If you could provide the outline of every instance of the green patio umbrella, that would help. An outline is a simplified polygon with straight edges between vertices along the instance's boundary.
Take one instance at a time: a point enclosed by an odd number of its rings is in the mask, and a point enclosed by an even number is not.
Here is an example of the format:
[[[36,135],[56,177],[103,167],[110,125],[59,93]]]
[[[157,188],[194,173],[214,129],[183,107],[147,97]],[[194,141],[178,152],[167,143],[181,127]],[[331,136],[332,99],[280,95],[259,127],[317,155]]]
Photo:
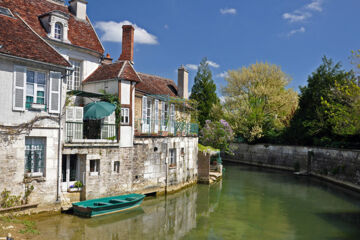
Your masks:
[[[115,111],[116,107],[115,105],[110,103],[101,101],[96,101],[98,102],[94,102],[87,104],[84,108],[84,120],[99,120],[104,118],[110,115]]]

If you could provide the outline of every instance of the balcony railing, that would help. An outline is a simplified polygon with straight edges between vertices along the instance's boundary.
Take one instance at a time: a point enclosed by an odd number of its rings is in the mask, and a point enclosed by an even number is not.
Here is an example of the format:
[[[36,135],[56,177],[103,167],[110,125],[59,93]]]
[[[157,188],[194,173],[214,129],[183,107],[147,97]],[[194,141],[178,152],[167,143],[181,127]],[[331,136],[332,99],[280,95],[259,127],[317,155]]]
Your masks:
[[[181,121],[162,120],[157,120],[146,118],[148,119],[137,119],[135,122],[135,135],[138,136],[198,136],[199,129],[198,124],[194,123],[189,123]]]
[[[87,134],[84,134],[84,124],[83,122],[71,122],[67,121],[66,124],[66,142],[74,142],[86,140],[90,141],[93,140],[104,140],[115,141],[116,139],[116,125],[114,124],[106,124],[102,123],[99,128],[88,128],[85,132]]]

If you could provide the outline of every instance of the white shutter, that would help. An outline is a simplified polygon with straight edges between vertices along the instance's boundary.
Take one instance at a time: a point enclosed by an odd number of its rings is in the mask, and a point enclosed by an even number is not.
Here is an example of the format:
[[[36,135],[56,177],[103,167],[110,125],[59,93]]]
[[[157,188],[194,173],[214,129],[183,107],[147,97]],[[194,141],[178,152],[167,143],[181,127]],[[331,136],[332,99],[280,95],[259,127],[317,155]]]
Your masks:
[[[159,129],[159,100],[156,99],[155,102],[155,112],[154,125],[155,123],[154,128],[154,132],[157,133]]]
[[[175,106],[176,105],[172,104],[170,106],[170,132],[174,134],[175,134]]]
[[[50,72],[50,78],[49,105],[49,112],[52,113],[60,113],[60,99],[61,73],[59,72]]]
[[[15,66],[14,69],[14,76],[13,95],[13,110],[18,111],[23,111],[25,110],[25,106],[26,94],[25,96],[26,90],[26,67],[19,66]]]
[[[75,121],[78,122],[83,122],[83,107],[75,107]]]
[[[75,116],[74,109],[75,111],[74,107],[66,107],[66,121],[74,122],[75,120]]]

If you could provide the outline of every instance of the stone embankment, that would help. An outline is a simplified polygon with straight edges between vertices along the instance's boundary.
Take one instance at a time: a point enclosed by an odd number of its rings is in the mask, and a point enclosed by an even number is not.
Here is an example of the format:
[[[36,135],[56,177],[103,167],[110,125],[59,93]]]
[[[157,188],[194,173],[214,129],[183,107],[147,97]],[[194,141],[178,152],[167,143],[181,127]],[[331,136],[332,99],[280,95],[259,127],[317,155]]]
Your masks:
[[[354,190],[360,191],[360,150],[345,150],[325,148],[295,146],[273,145],[262,144],[252,145],[235,143],[230,146],[235,155],[226,155],[222,156],[223,160],[233,162],[279,169],[297,172],[302,174],[306,174],[322,178],[327,180],[350,188]]]

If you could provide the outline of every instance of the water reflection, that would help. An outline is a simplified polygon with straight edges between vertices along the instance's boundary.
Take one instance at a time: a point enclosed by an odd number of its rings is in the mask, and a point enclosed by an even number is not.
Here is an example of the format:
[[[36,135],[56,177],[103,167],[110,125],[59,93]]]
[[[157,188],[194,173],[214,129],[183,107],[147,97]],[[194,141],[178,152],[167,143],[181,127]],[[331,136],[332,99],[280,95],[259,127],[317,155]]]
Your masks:
[[[137,239],[181,239],[188,233],[197,226],[197,215],[204,216],[209,216],[211,212],[217,208],[221,189],[221,182],[211,187],[205,186],[199,188],[195,186],[174,194],[155,198],[155,197],[146,199],[140,208],[125,212],[89,219],[84,219],[69,215],[60,215],[49,218],[45,217],[41,217],[36,221],[41,234],[37,239],[110,239],[114,240]]]

